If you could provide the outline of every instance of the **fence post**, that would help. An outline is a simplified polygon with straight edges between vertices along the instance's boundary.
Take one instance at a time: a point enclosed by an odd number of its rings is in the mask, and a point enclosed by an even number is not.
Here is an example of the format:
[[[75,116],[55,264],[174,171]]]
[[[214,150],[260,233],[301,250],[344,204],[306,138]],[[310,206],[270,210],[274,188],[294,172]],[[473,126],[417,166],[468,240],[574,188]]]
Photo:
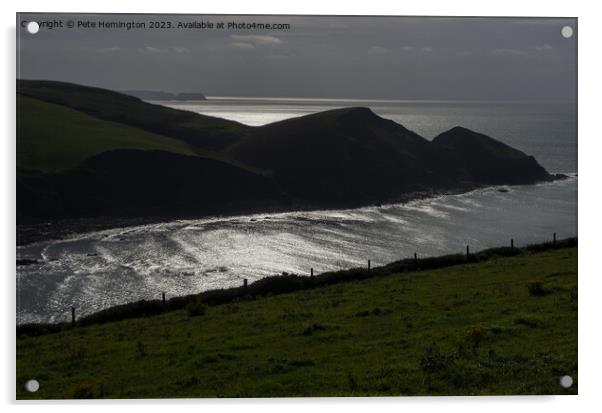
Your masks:
[[[71,307],[71,313],[72,323],[72,327],[75,327],[75,320],[76,322],[75,313],[75,307]]]
[[[310,276],[313,277],[314,275],[314,270],[312,267],[310,271]]]
[[[243,286],[246,290],[248,287],[248,280],[245,278],[243,281]]]
[[[164,306],[166,303],[166,296],[165,292],[162,292],[162,302]]]
[[[469,245],[466,245],[466,256],[468,259],[470,254]]]
[[[415,251],[414,256],[414,261],[417,262],[417,254]]]
[[[372,270],[371,269],[371,260],[368,260],[368,271]]]
[[[511,245],[510,246],[512,250],[514,247],[514,241],[515,240],[511,239]]]
[[[553,235],[553,242],[555,245],[556,241],[556,232],[554,232]]]

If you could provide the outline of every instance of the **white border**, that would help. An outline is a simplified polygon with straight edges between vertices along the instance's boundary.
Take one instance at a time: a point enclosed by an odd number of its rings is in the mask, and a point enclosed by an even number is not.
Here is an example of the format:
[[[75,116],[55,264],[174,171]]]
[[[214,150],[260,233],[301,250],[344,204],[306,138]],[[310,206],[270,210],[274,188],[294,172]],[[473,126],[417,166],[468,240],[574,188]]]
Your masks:
[[[46,412],[103,411],[108,408],[124,412],[132,404],[140,404],[148,412],[164,412],[168,405],[176,405],[178,409],[189,411],[201,409],[251,413],[273,410],[305,413],[308,409],[329,410],[340,406],[350,413],[376,408],[383,411],[411,410],[416,408],[452,412],[507,412],[511,409],[533,409],[566,413],[569,409],[592,410],[601,405],[599,385],[602,371],[599,316],[602,297],[602,268],[599,256],[600,241],[599,196],[602,178],[600,116],[602,91],[600,85],[601,15],[595,1],[531,1],[519,0],[473,1],[467,0],[392,2],[373,0],[363,2],[306,0],[293,3],[282,1],[216,1],[212,2],[165,0],[124,1],[110,0],[85,2],[72,0],[62,1],[23,0],[11,2],[3,0],[1,17],[4,52],[2,69],[3,99],[1,105],[3,131],[0,167],[2,171],[1,190],[2,247],[0,251],[2,287],[3,337],[0,341],[3,357],[0,387],[1,401],[11,409],[42,409]],[[580,293],[579,324],[579,396],[569,397],[395,398],[379,399],[290,399],[200,400],[115,402],[99,401],[91,403],[15,403],[14,356],[15,292],[15,194],[15,15],[16,11],[45,12],[103,12],[272,14],[421,15],[579,17],[579,275]]]

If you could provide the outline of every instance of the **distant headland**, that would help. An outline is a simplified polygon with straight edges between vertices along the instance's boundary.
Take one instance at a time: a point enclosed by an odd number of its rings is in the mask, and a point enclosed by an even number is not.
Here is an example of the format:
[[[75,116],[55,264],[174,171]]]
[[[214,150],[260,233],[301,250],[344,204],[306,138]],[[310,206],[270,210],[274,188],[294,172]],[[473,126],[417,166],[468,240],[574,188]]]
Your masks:
[[[128,90],[123,92],[124,94],[132,96],[139,98],[143,100],[160,101],[172,101],[179,100],[183,101],[202,100],[206,100],[206,96],[202,93],[173,93],[161,91],[137,90]]]

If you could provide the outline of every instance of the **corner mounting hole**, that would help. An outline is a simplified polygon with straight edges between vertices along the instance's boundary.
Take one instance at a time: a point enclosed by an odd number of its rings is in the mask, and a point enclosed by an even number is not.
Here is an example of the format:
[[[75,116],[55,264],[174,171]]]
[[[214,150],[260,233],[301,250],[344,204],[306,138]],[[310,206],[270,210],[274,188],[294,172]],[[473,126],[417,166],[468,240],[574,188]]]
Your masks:
[[[563,26],[561,30],[561,34],[564,38],[568,39],[572,37],[573,35],[573,28],[570,26]]]
[[[573,384],[573,380],[571,376],[567,375],[560,377],[560,385],[564,388],[570,388]]]
[[[40,385],[38,381],[34,379],[30,379],[32,380],[28,380],[25,384],[25,388],[28,392],[33,393],[37,392],[39,389]]]
[[[28,32],[31,34],[36,34],[39,30],[40,28],[38,23],[34,21],[29,21],[31,22],[28,22],[26,27]]]

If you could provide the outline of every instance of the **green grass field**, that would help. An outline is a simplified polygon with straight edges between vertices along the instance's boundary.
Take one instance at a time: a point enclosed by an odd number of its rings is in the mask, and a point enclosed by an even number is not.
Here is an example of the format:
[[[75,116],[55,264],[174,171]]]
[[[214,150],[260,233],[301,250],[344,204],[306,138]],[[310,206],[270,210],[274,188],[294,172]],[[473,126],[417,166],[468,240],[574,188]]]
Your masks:
[[[148,132],[122,124],[98,119],[72,109],[17,94],[18,121],[17,168],[31,169],[43,171],[53,171],[69,168],[94,155],[113,149],[161,150],[188,155],[196,155],[185,142]]]
[[[295,396],[422,395],[561,394],[577,394],[577,247],[537,253],[525,252],[516,256],[428,271],[399,274],[332,285],[326,287],[208,307],[203,315],[192,316],[185,309],[157,316],[78,328],[48,335],[17,339],[17,395],[18,399],[91,397],[118,398]],[[31,377],[39,380],[41,387],[37,393],[27,393],[22,385]],[[558,384],[559,376],[570,374],[576,382],[571,389],[564,389]]]
[[[245,125],[227,120],[169,108],[144,102],[134,97],[113,91],[69,83],[39,80],[27,80],[19,79],[17,83],[17,94],[41,101],[62,106],[93,117],[110,122],[114,122],[134,128],[183,141],[194,147],[202,150],[215,151],[239,139],[241,133],[248,129]]]

